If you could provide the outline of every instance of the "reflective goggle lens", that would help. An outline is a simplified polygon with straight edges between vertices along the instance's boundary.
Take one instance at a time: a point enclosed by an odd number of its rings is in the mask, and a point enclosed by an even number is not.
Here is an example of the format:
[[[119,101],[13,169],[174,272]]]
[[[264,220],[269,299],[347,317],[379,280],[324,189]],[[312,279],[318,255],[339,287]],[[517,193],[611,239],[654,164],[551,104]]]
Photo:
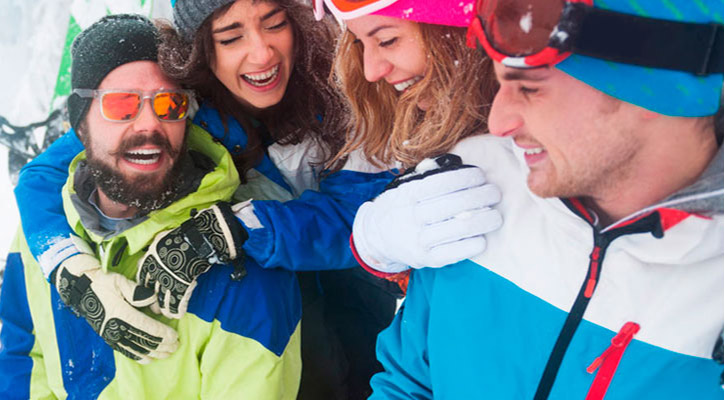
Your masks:
[[[477,12],[482,24],[486,36],[489,42],[494,49],[508,56],[519,57],[530,55],[544,50],[548,45],[550,37],[560,20],[564,4],[564,0],[479,0],[477,4]]]
[[[102,111],[105,117],[110,120],[119,121],[123,121],[130,120],[136,117],[140,108],[141,100],[141,96],[136,93],[105,93],[102,97],[101,101]]]
[[[114,121],[127,121],[135,119],[138,115],[142,106],[142,97],[139,93],[129,92],[111,92],[102,94],[101,105],[103,114],[106,119]],[[165,121],[177,121],[186,119],[189,107],[189,97],[185,92],[157,92],[151,97],[153,110],[159,119]]]
[[[187,94],[176,92],[162,92],[155,95],[153,103],[154,110],[156,114],[161,120],[172,121],[182,120],[182,119],[186,118],[189,106],[189,100]]]

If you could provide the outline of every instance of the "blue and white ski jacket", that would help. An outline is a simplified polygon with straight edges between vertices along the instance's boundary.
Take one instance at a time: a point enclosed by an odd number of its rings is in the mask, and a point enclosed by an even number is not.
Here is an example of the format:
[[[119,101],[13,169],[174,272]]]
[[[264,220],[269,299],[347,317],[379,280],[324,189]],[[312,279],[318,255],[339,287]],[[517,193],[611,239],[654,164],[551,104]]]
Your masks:
[[[723,149],[697,183],[667,200],[601,230],[595,215],[577,200],[545,199],[533,195],[526,186],[527,171],[521,154],[512,147],[510,140],[487,136],[465,139],[454,150],[465,162],[485,169],[488,180],[500,187],[504,197],[498,208],[505,222],[501,230],[487,234],[487,251],[480,256],[443,268],[413,270],[406,299],[391,326],[378,337],[377,354],[386,371],[372,377],[373,399],[591,399],[654,399],[722,399],[721,374],[724,368],[710,358],[723,326]]]
[[[249,233],[249,237],[242,249],[264,268],[282,268],[295,271],[308,271],[351,268],[358,265],[349,248],[348,241],[354,216],[359,205],[379,194],[393,177],[392,173],[377,169],[358,156],[352,156],[344,168],[319,180],[320,171],[313,166],[318,152],[309,141],[296,145],[271,145],[261,162],[247,173],[249,184],[243,185],[235,196],[236,201],[254,199],[250,202],[235,208],[238,217]],[[70,240],[71,231],[62,210],[61,189],[67,178],[70,161],[84,148],[72,129],[21,170],[15,193],[24,232],[32,254],[37,258],[47,278],[62,260],[78,252]],[[204,128],[233,154],[243,151],[247,143],[246,133],[235,119],[229,118],[226,132],[217,110],[203,105],[194,117],[194,123]]]

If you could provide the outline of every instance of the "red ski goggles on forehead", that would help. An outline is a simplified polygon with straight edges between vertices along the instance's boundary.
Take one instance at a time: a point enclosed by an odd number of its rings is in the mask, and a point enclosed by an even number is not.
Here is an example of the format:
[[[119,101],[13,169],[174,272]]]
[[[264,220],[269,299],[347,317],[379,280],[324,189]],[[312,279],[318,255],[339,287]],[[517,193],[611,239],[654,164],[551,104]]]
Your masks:
[[[188,91],[182,90],[162,90],[151,92],[146,92],[130,90],[108,90],[74,89],[73,93],[83,98],[100,98],[100,107],[102,115],[106,120],[114,122],[127,122],[135,120],[139,115],[146,98],[150,99],[153,110],[158,119],[162,121],[172,122],[184,120],[188,115],[190,103],[190,95]]]
[[[526,68],[557,64],[573,53],[616,62],[655,68],[685,71],[700,75],[723,73],[723,24],[705,24],[674,21],[642,17],[593,7],[593,0],[476,0],[476,15],[467,31],[467,45],[475,49],[477,41],[494,60],[511,67]]]

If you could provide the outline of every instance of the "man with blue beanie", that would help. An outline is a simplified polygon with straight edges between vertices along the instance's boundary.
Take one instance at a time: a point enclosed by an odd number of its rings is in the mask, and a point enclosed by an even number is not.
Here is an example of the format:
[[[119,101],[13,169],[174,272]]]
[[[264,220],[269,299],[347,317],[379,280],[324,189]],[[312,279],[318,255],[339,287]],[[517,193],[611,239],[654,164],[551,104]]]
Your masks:
[[[386,371],[373,377],[374,399],[402,398],[499,399],[633,399],[722,399],[723,261],[723,153],[722,145],[723,9],[722,1],[479,0],[469,31],[469,46],[480,45],[493,60],[499,87],[488,122],[492,134],[463,140],[453,151],[466,163],[479,166],[504,195],[499,208],[505,222],[501,230],[487,235],[488,249],[484,254],[442,269],[419,269],[411,274],[407,299],[390,328],[380,334],[377,352]]]

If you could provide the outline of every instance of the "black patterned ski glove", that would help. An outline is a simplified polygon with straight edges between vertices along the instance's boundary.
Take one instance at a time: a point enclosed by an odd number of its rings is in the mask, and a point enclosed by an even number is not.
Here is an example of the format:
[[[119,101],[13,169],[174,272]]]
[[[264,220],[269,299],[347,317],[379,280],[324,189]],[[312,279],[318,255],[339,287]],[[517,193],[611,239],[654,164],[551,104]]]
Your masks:
[[[238,269],[242,264],[241,247],[249,235],[234,215],[228,203],[221,202],[195,214],[191,218],[175,229],[158,233],[145,255],[140,260],[136,279],[140,285],[153,289],[158,295],[158,305],[162,314],[170,318],[181,318],[186,312],[191,295],[197,283],[196,278],[210,268],[212,264],[235,262]]]
[[[156,300],[153,292],[136,284],[122,275],[103,271],[99,262],[92,254],[80,253],[70,257],[60,264],[51,278],[63,302],[67,305],[78,315],[86,319],[95,331],[115,350],[144,365],[154,359],[165,359],[178,348],[178,336],[175,330],[148,316],[134,307],[151,306]]]

